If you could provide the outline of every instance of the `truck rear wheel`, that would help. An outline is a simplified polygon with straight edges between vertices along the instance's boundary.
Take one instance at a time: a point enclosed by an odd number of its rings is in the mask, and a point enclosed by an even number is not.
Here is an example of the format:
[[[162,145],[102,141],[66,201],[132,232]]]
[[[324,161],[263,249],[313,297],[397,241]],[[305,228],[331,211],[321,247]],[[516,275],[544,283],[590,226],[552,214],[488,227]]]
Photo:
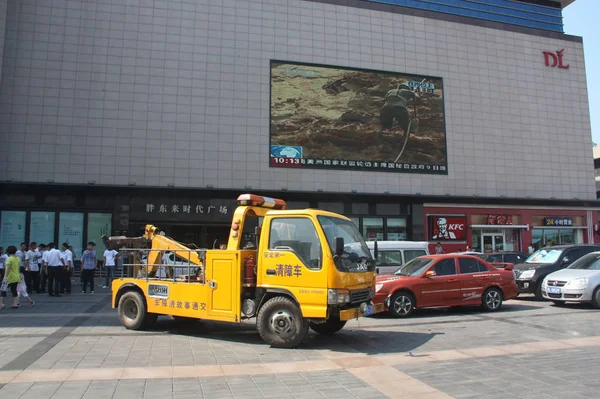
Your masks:
[[[133,330],[141,330],[149,327],[157,321],[158,314],[148,313],[147,310],[146,304],[143,297],[140,293],[134,291],[130,291],[123,294],[119,300],[118,309],[118,317],[124,327]]]
[[[257,329],[263,340],[275,347],[293,348],[297,346],[302,342],[306,335],[308,330],[308,323],[303,317],[300,309],[293,301],[286,297],[279,296],[270,299],[260,308],[257,318]]]
[[[327,335],[331,335],[341,330],[345,325],[347,321],[342,321],[335,317],[332,317],[321,323],[310,322],[309,325],[312,330],[320,334]]]

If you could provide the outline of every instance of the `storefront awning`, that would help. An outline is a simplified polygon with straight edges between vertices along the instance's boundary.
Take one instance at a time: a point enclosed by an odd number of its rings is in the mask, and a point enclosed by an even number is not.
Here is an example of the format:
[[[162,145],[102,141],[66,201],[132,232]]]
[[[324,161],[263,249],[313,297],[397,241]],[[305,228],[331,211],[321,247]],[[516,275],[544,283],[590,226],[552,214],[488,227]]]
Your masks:
[[[482,225],[474,224],[469,226],[473,229],[528,229],[528,225]]]

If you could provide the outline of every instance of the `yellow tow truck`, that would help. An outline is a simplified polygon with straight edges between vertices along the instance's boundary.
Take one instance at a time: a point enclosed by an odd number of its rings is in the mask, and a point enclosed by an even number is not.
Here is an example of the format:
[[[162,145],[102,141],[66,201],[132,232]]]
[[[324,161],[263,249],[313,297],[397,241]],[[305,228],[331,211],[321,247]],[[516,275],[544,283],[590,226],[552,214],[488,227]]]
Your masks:
[[[375,292],[375,263],[367,246],[353,222],[341,215],[317,209],[287,210],[285,201],[251,194],[243,194],[238,197],[226,248],[222,249],[195,249],[166,237],[155,226],[147,225],[143,237],[103,237],[107,248],[120,250],[124,261],[121,273],[112,283],[112,307],[118,309],[118,317],[126,328],[135,330],[150,327],[156,320],[158,315],[168,315],[183,319],[199,319],[238,323],[245,319],[256,318],[257,329],[263,340],[274,346],[294,348],[304,340],[309,328],[321,334],[332,334],[343,328],[347,320],[380,312],[381,306],[374,305],[371,300]],[[166,260],[165,253],[172,257]]]

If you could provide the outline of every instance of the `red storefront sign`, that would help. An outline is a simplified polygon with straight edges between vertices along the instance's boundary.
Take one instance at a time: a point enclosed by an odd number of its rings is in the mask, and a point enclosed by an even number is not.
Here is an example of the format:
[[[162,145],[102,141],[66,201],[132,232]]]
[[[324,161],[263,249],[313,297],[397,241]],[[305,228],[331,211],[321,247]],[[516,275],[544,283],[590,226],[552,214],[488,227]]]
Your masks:
[[[464,241],[466,237],[466,217],[448,216],[430,216],[430,232],[429,237],[430,241]]]
[[[512,219],[512,215],[488,215],[487,218],[487,224],[490,225],[511,225],[513,224]]]
[[[569,64],[565,65],[563,64],[564,49],[555,52],[543,51],[545,62],[546,67],[556,68],[555,67],[562,69],[569,69],[570,65]]]

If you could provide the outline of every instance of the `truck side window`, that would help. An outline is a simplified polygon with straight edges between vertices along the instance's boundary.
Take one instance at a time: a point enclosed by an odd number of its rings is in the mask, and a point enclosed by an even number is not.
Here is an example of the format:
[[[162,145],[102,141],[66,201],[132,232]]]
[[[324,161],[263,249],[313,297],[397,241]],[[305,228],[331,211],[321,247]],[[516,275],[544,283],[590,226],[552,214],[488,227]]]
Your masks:
[[[278,218],[271,221],[269,244],[269,250],[289,251],[293,252],[301,259],[305,266],[316,271],[321,268],[322,248],[314,225],[311,220],[304,218]]]

